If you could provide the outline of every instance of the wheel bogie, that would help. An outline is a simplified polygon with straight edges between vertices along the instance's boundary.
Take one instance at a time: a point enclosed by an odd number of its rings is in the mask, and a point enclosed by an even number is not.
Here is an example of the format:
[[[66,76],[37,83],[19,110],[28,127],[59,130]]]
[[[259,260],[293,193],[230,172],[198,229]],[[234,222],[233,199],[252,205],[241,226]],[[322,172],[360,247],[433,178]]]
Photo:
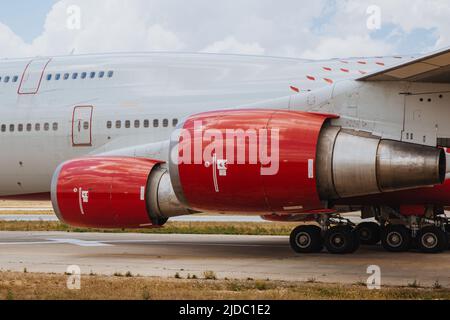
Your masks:
[[[374,217],[377,222],[363,222],[356,226],[349,220],[338,216],[328,216],[317,219],[318,225],[306,225],[295,228],[291,233],[290,244],[294,251],[298,253],[319,253],[325,247],[330,254],[346,254],[356,252],[361,245],[378,245],[381,241],[381,245],[386,251],[397,253],[406,252],[410,250],[419,251],[426,253],[439,253],[450,249],[450,220],[444,216],[437,214],[435,216],[417,217],[404,217],[398,216],[394,218],[383,216]]]

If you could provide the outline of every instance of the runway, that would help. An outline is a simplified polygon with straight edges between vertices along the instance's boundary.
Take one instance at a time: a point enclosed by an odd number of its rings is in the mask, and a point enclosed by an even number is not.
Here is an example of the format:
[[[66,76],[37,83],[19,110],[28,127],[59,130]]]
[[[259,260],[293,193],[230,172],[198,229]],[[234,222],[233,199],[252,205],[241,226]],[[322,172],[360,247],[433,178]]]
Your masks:
[[[310,255],[298,255],[292,252],[289,246],[287,237],[192,235],[113,234],[44,232],[0,232],[0,269],[22,272],[25,268],[30,272],[48,272],[65,273],[69,265],[78,265],[84,274],[92,273],[109,275],[119,272],[123,274],[130,270],[134,275],[172,277],[178,272],[183,278],[189,274],[201,277],[204,271],[214,271],[219,278],[242,279],[259,279],[307,281],[313,279],[320,282],[339,283],[347,283],[366,282],[368,277],[367,270],[368,265],[377,265],[381,268],[382,284],[404,286],[415,281],[422,285],[431,286],[437,281],[443,286],[450,287],[450,251],[439,255],[426,255],[418,253],[408,253],[396,254],[384,252],[380,247],[363,247],[354,255],[336,256],[325,253]]]

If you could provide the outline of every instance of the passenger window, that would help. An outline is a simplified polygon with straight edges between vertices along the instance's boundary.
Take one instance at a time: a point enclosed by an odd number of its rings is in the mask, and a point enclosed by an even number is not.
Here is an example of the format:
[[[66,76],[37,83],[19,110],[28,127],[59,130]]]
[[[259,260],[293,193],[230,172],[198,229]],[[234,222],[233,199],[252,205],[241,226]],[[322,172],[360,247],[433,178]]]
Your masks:
[[[32,124],[28,123],[30,124],[27,124],[26,130],[29,132],[33,131],[32,130]]]
[[[0,78],[0,82],[1,82],[2,78],[1,76]]]
[[[135,128],[140,128],[140,121],[139,120],[135,120],[134,125]]]
[[[78,77],[78,73],[73,73],[72,78],[74,80],[76,80]]]
[[[163,127],[165,127],[165,128],[169,126],[169,120],[168,119],[164,119],[163,122]]]
[[[90,78],[93,79],[95,78],[96,74],[96,72],[91,72],[90,74]]]
[[[172,123],[173,127],[176,127],[178,124],[178,119],[173,119]]]
[[[49,123],[45,123],[44,126],[44,131],[49,131],[50,127]]]
[[[35,125],[35,131],[40,131],[40,125],[41,124],[37,123]]]
[[[144,120],[144,126],[145,128],[149,128],[150,123],[149,120],[145,119],[147,120]]]
[[[117,121],[116,122],[116,128],[119,129],[121,128],[121,121],[119,120]]]
[[[158,126],[159,128],[159,120],[158,119],[154,119],[153,123],[153,127],[157,128]]]
[[[88,73],[84,72],[82,73],[81,74],[81,79],[86,79],[87,75],[87,74]]]
[[[70,76],[70,75],[71,74],[67,73],[65,74],[64,75],[64,80],[68,80]]]
[[[61,76],[61,74],[56,74],[55,76],[55,80],[58,80],[56,81],[60,80]]]
[[[4,123],[1,127],[1,132],[6,132],[6,126]]]
[[[24,129],[23,124],[19,124],[18,126],[18,130],[19,132],[23,132],[23,127]]]
[[[12,124],[10,126],[10,132],[14,132],[15,130],[15,126],[16,125]]]
[[[58,129],[58,123],[54,122],[53,125],[53,131],[57,131]]]
[[[13,79],[13,83],[16,83],[17,82],[19,77],[18,76],[14,76]]]
[[[88,130],[90,126],[89,123],[90,122],[85,121],[83,124],[83,126],[84,130]]]
[[[7,83],[10,81],[10,77],[8,76],[7,75],[4,79],[4,82]]]
[[[113,71],[109,71],[108,74],[108,78],[112,78],[114,74],[114,72]]]
[[[130,128],[131,127],[131,123],[128,119],[126,122],[125,120],[125,126],[126,128]]]
[[[112,128],[112,121],[107,121],[107,128],[110,129]]]
[[[100,72],[99,73],[99,78],[104,78],[105,74],[105,73],[106,72],[102,71]]]
[[[51,81],[52,79],[52,74],[48,74],[47,77],[47,81]]]

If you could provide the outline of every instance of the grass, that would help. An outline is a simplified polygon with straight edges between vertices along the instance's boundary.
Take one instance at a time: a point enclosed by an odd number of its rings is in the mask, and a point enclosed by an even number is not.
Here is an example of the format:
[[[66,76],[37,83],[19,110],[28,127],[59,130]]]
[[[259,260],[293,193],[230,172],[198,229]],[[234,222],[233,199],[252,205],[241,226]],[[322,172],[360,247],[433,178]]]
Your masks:
[[[367,300],[430,299],[450,299],[450,289],[395,287],[387,287],[380,290],[370,290],[357,285],[344,285],[313,283],[273,281],[267,280],[219,280],[212,281],[201,279],[166,279],[134,276],[136,277],[81,276],[81,290],[68,290],[66,286],[67,276],[56,274],[45,274],[0,272],[0,299],[19,300],[29,299],[34,300],[79,300],[117,299],[122,300],[164,300],[169,299],[184,300],[214,300],[221,299],[232,300],[241,299],[262,300],[266,299],[301,300],[323,299],[344,300],[363,299]]]
[[[408,283],[408,287],[413,288],[419,288],[420,286],[420,285],[417,281],[417,280],[412,281],[414,282]]]
[[[122,229],[114,230],[79,228],[73,227],[57,222],[35,221],[28,222],[26,221],[0,221],[0,231],[50,231],[73,232],[82,233],[89,232],[112,233],[121,233],[128,232],[150,234],[212,234],[235,235],[274,235],[287,236],[297,224],[287,223],[252,223],[238,222],[234,223],[214,222],[168,222],[163,228],[149,229],[140,229],[124,230]]]
[[[0,209],[0,216],[5,215],[25,215],[23,216],[32,215],[50,215],[48,216],[54,215],[54,212],[52,210],[48,210],[44,209],[36,211],[31,211],[15,210],[7,211]]]
[[[217,280],[217,277],[214,271],[206,271],[202,274],[204,275],[204,279],[209,280]]]

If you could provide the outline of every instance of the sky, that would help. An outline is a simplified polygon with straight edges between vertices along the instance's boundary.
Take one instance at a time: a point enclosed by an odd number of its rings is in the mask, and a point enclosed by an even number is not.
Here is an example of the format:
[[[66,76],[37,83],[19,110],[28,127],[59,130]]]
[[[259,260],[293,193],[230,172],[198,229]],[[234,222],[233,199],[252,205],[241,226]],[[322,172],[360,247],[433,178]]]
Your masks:
[[[112,52],[158,51],[204,52],[276,56],[315,59],[424,53],[450,46],[450,1],[445,0],[271,0],[116,0],[2,0],[0,6],[0,58],[6,58]]]

